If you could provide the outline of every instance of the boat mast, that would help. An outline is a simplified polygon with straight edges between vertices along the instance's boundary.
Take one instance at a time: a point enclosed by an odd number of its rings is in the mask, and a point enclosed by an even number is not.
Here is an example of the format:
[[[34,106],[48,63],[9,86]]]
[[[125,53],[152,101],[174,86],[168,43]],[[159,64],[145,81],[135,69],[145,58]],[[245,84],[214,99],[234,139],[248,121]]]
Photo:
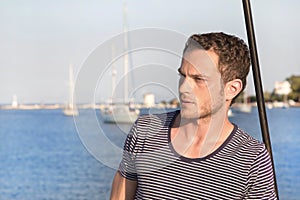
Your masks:
[[[73,95],[74,86],[73,73],[73,67],[71,63],[69,66],[69,106],[68,104],[69,108],[73,108],[74,107],[73,100],[74,102]]]
[[[113,103],[114,102],[113,97],[114,99],[114,94],[116,86],[116,82],[117,70],[115,68],[115,62],[113,62],[112,65],[111,75],[112,75],[111,85],[112,89],[111,90],[111,97],[110,101],[112,101],[109,103]],[[114,58],[115,54],[115,47],[116,46],[112,45],[112,58]]]
[[[128,78],[129,62],[128,47],[128,38],[127,22],[127,7],[126,3],[124,3],[123,8],[123,25],[124,43],[124,63],[124,103],[128,103],[128,91],[129,87]]]

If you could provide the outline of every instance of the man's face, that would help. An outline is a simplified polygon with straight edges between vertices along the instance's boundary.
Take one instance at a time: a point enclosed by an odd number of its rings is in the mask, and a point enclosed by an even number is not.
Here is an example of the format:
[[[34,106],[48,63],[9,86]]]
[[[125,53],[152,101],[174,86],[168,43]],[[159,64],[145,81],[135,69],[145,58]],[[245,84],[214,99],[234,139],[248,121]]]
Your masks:
[[[207,51],[199,49],[195,49],[185,52],[184,54],[181,67],[178,70],[180,75],[179,86],[179,91],[181,107],[181,114],[182,118],[193,119],[206,118],[211,116],[219,111],[225,104],[224,91],[224,87],[220,72],[219,72],[217,67],[218,63],[218,56],[212,51]]]

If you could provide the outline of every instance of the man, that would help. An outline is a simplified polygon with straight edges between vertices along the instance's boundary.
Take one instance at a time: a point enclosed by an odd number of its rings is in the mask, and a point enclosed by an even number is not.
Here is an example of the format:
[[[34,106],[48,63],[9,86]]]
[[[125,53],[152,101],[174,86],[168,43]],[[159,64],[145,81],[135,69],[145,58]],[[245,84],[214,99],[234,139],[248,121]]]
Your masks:
[[[181,66],[178,70],[180,76],[179,85],[179,95],[181,106],[181,110],[158,115],[146,115],[139,118],[134,125],[125,142],[123,159],[113,181],[111,199],[242,199],[276,199],[272,165],[267,151],[264,145],[253,138],[229,121],[227,113],[234,100],[245,88],[247,75],[250,67],[249,50],[243,41],[237,37],[221,33],[207,33],[190,37],[184,50]]]

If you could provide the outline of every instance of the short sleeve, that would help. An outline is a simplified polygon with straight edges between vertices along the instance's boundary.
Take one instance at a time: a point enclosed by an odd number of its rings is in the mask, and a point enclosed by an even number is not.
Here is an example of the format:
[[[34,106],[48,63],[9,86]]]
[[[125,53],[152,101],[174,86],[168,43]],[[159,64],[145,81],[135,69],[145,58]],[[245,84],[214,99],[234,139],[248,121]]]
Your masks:
[[[137,180],[137,176],[135,164],[136,151],[137,135],[137,122],[136,122],[131,129],[131,130],[127,136],[127,138],[126,138],[123,150],[123,156],[121,162],[119,166],[119,171],[121,175],[127,179],[132,180]]]
[[[274,175],[273,171],[272,162],[269,154],[265,147],[264,147],[260,153],[258,154],[251,167],[249,174],[247,187],[248,189],[246,195],[244,199],[264,199],[273,200],[277,199],[274,182]]]

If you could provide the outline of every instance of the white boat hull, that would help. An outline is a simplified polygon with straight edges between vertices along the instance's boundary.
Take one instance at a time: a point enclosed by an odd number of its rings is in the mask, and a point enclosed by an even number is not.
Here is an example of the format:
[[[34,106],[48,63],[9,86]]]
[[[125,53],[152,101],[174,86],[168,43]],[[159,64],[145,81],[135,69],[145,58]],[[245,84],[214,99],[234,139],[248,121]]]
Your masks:
[[[238,107],[238,111],[244,113],[251,113],[252,109],[252,106],[249,104],[243,104]]]
[[[69,116],[77,116],[79,114],[77,109],[69,109],[67,108],[63,110],[64,115]]]
[[[138,117],[139,115],[139,110],[130,110],[128,106],[116,106],[118,107],[113,107],[107,108],[101,112],[102,114],[103,122],[106,123],[134,123]]]

